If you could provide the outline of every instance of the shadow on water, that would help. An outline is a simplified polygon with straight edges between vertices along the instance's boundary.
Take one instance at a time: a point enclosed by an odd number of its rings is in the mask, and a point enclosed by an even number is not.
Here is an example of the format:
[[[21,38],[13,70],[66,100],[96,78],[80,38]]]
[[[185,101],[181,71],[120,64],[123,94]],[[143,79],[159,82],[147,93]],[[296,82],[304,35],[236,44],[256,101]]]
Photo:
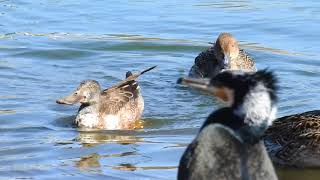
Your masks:
[[[0,115],[11,114],[15,114],[16,112],[16,110],[2,109],[0,109]]]
[[[129,171],[144,170],[164,170],[177,169],[177,166],[135,166],[131,164],[120,164],[116,166],[111,167],[114,169],[119,170]]]
[[[96,153],[94,153],[87,156],[84,156],[80,158],[81,159],[75,162],[75,167],[76,167],[82,171],[97,172],[102,172],[103,165],[101,165],[100,161],[104,158],[111,157],[109,156],[102,156]],[[114,170],[127,171],[147,170],[169,170],[173,169],[173,170],[177,169],[177,166],[138,166],[133,164],[127,163],[123,163],[118,165],[110,166],[106,166],[109,167]],[[123,157],[133,155],[136,153],[134,152],[128,152],[120,154],[116,155],[112,155],[115,157]]]
[[[74,124],[73,126],[73,121],[76,117],[76,115],[70,115],[72,116],[68,116],[60,117],[53,121],[52,124],[53,126],[67,128],[75,128]]]
[[[156,153],[163,154],[157,149],[159,148],[169,152],[173,149],[184,148],[187,144],[179,141],[167,142],[167,137],[176,137],[193,135],[197,132],[197,128],[189,129],[174,129],[161,130],[156,127],[165,125],[165,121],[158,119],[144,119],[145,125],[144,129],[128,130],[105,130],[81,129],[73,127],[71,124],[75,116],[66,116],[56,119],[53,124],[55,127],[66,128],[70,130],[76,130],[77,134],[72,143],[70,141],[55,143],[61,147],[68,146],[72,147],[79,143],[80,148],[88,153],[79,153],[78,157],[74,159],[74,166],[82,172],[102,174],[106,171],[106,168],[111,168],[107,171],[121,171],[130,172],[134,171],[141,172],[149,171],[151,172],[161,170],[176,170],[176,164],[166,165],[162,163],[156,164],[153,163],[149,164],[148,163],[144,164],[144,161],[148,162],[152,158],[152,154],[149,154],[148,150],[156,148]],[[77,150],[74,152],[81,152]],[[127,163],[125,159],[129,160]]]
[[[118,134],[118,133],[111,131],[110,132],[106,131],[102,132],[96,131],[91,132],[89,131],[79,131],[79,133],[75,140],[79,142],[80,142],[81,145],[85,147],[91,147],[102,144],[113,143],[122,144],[120,145],[134,144],[138,142],[142,142],[144,141],[143,138],[138,137],[133,135],[127,135],[124,133]]]
[[[278,168],[277,171],[278,178],[281,180],[281,179],[286,180],[313,180],[320,179],[320,170],[318,169],[303,169],[285,168]]]
[[[156,170],[175,170],[178,166],[172,166],[158,165],[160,166],[152,165],[139,165],[141,160],[138,159],[151,159],[151,157],[147,155],[142,155],[143,151],[139,146],[148,144],[151,146],[157,146],[160,144],[165,144],[168,142],[151,138],[155,132],[151,133],[145,130],[120,130],[122,131],[114,130],[107,130],[87,131],[79,130],[78,135],[75,140],[84,148],[93,150],[99,148],[101,145],[106,146],[113,146],[116,144],[121,147],[122,151],[113,153],[105,151],[95,152],[81,157],[74,162],[74,166],[78,168],[80,171],[100,173],[107,167],[113,170],[128,171],[143,171],[147,170],[151,171]],[[133,163],[106,163],[106,161],[114,162],[114,159],[128,159]],[[185,147],[186,144],[182,145],[178,144],[174,144],[170,146],[171,148],[178,147]],[[166,131],[157,133],[168,136],[169,133]],[[181,132],[185,132],[185,130],[181,130]]]
[[[80,160],[76,161],[75,163],[75,167],[76,167],[82,171],[90,171],[101,172],[101,165],[99,161],[100,161],[101,157],[99,154],[95,153],[89,155],[81,157]]]

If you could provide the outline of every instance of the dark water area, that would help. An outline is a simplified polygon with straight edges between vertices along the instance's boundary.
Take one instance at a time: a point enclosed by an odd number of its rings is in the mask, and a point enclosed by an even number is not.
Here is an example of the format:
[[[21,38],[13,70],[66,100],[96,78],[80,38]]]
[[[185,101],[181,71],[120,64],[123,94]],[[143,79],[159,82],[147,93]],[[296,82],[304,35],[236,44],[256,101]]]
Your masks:
[[[275,71],[280,81],[278,117],[320,108],[319,80],[320,70],[320,46],[318,32],[320,28],[320,1],[248,1],[244,0],[224,1],[137,1],[71,1],[51,0],[27,1],[2,0],[0,4],[0,179],[125,179],[175,179],[179,159],[186,146],[193,138],[207,115],[222,104],[215,99],[176,85],[177,78],[186,75],[197,54],[208,47],[220,32],[230,32],[240,41],[240,45],[255,59],[258,69],[268,68]],[[143,117],[146,126],[142,129],[129,131],[81,131],[71,126],[71,122],[77,110],[78,106],[62,106],[55,103],[56,99],[69,93],[84,79],[94,79],[100,82],[103,87],[108,87],[124,78],[126,71],[138,71],[157,64],[157,69],[143,76],[139,80],[145,101],[145,109]],[[307,170],[278,170],[280,179],[320,179],[320,171],[315,169]]]

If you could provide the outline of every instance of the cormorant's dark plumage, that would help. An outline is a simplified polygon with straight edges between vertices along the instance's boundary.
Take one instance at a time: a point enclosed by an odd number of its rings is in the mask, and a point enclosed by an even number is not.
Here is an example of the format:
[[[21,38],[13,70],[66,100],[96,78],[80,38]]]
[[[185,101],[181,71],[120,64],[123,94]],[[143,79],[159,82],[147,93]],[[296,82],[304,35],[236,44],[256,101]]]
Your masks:
[[[245,73],[226,71],[219,74],[206,83],[202,80],[190,79],[180,79],[178,82],[197,88],[204,89],[215,94],[216,89],[228,89],[232,92],[233,103],[227,107],[217,110],[210,114],[202,126],[198,135],[187,148],[180,161],[178,175],[178,179],[261,179],[265,180],[273,179],[277,179],[273,166],[264,147],[263,142],[259,141],[265,130],[274,117],[276,110],[275,104],[276,98],[276,79],[270,71],[264,70],[254,73]],[[255,106],[261,107],[257,110]]]

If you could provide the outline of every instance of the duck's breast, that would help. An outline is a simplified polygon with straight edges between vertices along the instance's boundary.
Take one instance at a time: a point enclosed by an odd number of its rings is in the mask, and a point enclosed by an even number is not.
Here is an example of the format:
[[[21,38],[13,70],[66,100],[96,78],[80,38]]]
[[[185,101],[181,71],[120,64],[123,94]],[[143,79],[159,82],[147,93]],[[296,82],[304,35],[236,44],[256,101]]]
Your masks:
[[[121,129],[120,124],[120,118],[118,114],[106,114],[104,117],[104,128],[107,129]]]
[[[82,113],[80,111],[76,118],[74,122],[78,127],[96,128],[98,128],[99,124],[99,119],[97,114],[91,113]]]

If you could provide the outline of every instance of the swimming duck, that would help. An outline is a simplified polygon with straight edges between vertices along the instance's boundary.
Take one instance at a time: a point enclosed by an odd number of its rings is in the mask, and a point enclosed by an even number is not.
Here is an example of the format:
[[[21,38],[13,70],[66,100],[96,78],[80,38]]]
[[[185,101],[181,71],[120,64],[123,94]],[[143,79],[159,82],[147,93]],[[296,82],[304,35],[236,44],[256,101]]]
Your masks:
[[[201,52],[195,59],[194,65],[191,68],[189,72],[189,77],[196,78],[209,78],[213,77],[223,70],[240,70],[252,72],[255,72],[256,70],[255,64],[252,58],[243,50],[239,48],[237,40],[229,33],[221,33],[212,47],[211,47],[205,51]]]
[[[260,139],[264,132],[274,119],[277,110],[276,103],[277,98],[276,93],[276,79],[271,72],[263,70],[255,73],[251,73],[224,71],[219,74],[210,80],[204,79],[198,79],[182,78],[177,82],[195,88],[203,90],[221,99],[226,102],[227,107],[219,109],[211,113],[200,129],[199,133],[185,151],[180,161],[178,172],[178,179],[190,180],[197,179],[277,179],[273,166],[263,143]]]
[[[280,118],[273,122],[273,125],[269,127],[264,136],[265,143],[270,156],[274,163],[281,166],[304,167],[320,167],[320,110],[313,110],[315,111],[310,111],[299,114],[291,115]]]
[[[141,117],[144,107],[144,101],[140,92],[140,88],[136,80],[141,75],[155,68],[157,66],[154,66],[134,75],[130,71],[126,73],[126,79],[111,87],[105,90],[102,90],[98,82],[94,80],[86,80],[81,82],[79,86],[71,95],[61,98],[56,101],[59,104],[74,104],[79,102],[81,104],[74,122],[75,126],[81,127],[103,129],[133,129],[135,124]]]

